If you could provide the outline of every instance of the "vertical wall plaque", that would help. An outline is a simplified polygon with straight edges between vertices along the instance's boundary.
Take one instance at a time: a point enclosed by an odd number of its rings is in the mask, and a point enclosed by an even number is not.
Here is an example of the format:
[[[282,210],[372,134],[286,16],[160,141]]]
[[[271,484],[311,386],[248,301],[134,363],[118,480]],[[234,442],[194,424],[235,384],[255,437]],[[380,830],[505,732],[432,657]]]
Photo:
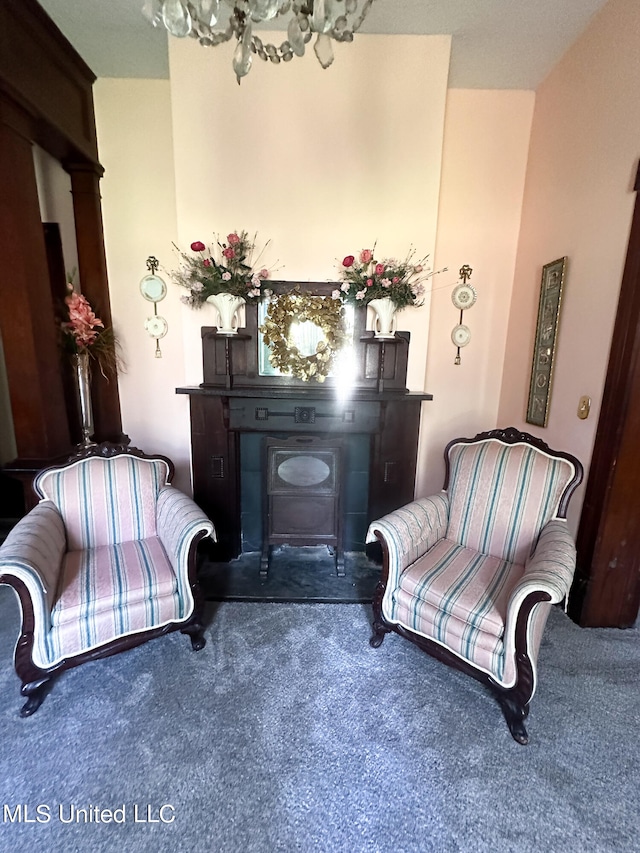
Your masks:
[[[553,365],[559,321],[562,294],[567,258],[563,257],[543,266],[536,332],[534,345],[530,385],[526,421],[537,426],[547,427],[553,372]]]

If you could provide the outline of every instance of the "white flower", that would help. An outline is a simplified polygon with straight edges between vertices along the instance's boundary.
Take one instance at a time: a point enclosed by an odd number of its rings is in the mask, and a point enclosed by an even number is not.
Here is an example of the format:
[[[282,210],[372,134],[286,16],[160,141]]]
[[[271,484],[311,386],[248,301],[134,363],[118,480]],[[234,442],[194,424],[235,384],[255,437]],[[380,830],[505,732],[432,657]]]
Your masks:
[[[189,305],[191,302],[190,297],[186,295],[182,295],[179,300],[184,304]]]
[[[361,290],[356,293],[356,299],[361,300],[365,298],[366,292],[365,290]]]
[[[204,286],[202,282],[197,281],[193,283],[192,287],[192,291],[197,292],[201,292],[204,288]]]
[[[231,278],[232,277],[230,272],[227,271],[222,274],[222,279],[225,281],[229,281]]]
[[[380,280],[383,287],[387,288],[391,286],[391,280],[388,278],[384,278]]]
[[[334,301],[340,299],[340,290],[336,289],[332,291],[331,297]]]
[[[348,282],[344,282],[341,286],[341,291],[346,292],[348,292],[350,288],[350,283]]]

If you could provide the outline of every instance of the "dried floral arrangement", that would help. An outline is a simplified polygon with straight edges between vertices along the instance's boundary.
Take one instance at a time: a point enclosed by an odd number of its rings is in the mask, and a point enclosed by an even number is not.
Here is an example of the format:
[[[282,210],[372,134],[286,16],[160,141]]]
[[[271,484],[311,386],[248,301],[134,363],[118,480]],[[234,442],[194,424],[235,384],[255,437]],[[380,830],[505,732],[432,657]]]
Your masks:
[[[172,280],[189,292],[181,297],[182,302],[194,308],[200,308],[207,300],[209,296],[225,293],[240,297],[248,301],[257,301],[261,298],[263,282],[270,277],[270,270],[264,266],[256,269],[267,243],[256,260],[251,260],[256,244],[256,236],[252,240],[245,230],[228,234],[225,242],[216,239],[214,252],[201,241],[192,242],[190,247],[193,255],[183,252],[176,247],[181,259],[180,267],[170,273]]]
[[[375,244],[373,249],[362,249],[357,258],[353,255],[348,255],[343,259],[340,270],[341,288],[334,292],[334,297],[352,304],[366,304],[375,299],[390,298],[397,309],[421,305],[425,292],[424,283],[435,274],[428,265],[428,255],[418,260],[414,259],[415,251],[411,250],[403,261],[392,258],[375,259]]]

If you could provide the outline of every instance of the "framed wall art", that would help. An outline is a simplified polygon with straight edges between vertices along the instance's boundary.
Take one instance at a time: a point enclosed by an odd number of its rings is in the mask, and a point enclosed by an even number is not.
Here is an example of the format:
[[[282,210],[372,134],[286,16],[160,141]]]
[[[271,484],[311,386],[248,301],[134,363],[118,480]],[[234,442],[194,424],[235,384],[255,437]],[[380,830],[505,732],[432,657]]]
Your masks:
[[[531,424],[543,427],[547,427],[553,374],[553,366],[567,258],[563,257],[543,266],[536,331],[533,353],[531,376],[526,421]]]

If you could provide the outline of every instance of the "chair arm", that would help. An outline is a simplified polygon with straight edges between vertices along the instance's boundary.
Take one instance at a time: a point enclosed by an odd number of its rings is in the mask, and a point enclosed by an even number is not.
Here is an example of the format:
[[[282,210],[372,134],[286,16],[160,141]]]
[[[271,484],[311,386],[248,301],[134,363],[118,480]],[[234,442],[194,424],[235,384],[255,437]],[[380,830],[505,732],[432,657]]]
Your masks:
[[[55,505],[49,501],[41,501],[12,528],[0,549],[0,582],[13,586],[21,601],[22,615],[22,634],[33,635],[33,646],[30,652],[35,665],[44,668],[48,665],[47,637],[51,627],[51,611],[54,603],[63,557],[66,550],[66,538],[63,520]]]
[[[44,608],[47,618],[47,628],[49,627],[48,618],[52,608],[63,558],[66,548],[66,538],[63,520],[55,505],[49,501],[41,501],[11,529],[5,541],[0,547],[0,576],[14,577],[22,580],[32,597],[35,609]]]
[[[185,593],[185,585],[188,589],[189,556],[192,543],[195,537],[202,533],[215,539],[214,525],[192,499],[172,486],[165,486],[159,492],[156,511],[156,528],[159,537],[175,572],[181,594]]]
[[[366,536],[367,543],[380,539],[386,547],[388,558],[388,570],[387,589],[396,589],[400,575],[403,571],[431,548],[437,541],[445,536],[448,523],[449,505],[447,494],[443,491],[437,495],[419,499],[371,523]]]
[[[547,592],[551,597],[551,603],[557,603],[563,600],[569,592],[576,566],[576,548],[573,537],[569,531],[565,519],[557,519],[548,522],[541,531],[536,548],[525,564],[525,572],[520,582],[528,587],[534,586]]]
[[[536,663],[543,631],[551,604],[559,603],[568,595],[576,565],[576,549],[573,537],[569,531],[565,519],[556,519],[548,522],[541,531],[535,550],[525,563],[525,570],[522,576],[511,592],[507,609],[504,638],[506,657],[508,661],[515,648],[516,631],[518,615],[521,607],[531,593],[542,593],[542,604],[533,608],[529,621],[526,634],[527,653],[532,663],[535,677]]]

